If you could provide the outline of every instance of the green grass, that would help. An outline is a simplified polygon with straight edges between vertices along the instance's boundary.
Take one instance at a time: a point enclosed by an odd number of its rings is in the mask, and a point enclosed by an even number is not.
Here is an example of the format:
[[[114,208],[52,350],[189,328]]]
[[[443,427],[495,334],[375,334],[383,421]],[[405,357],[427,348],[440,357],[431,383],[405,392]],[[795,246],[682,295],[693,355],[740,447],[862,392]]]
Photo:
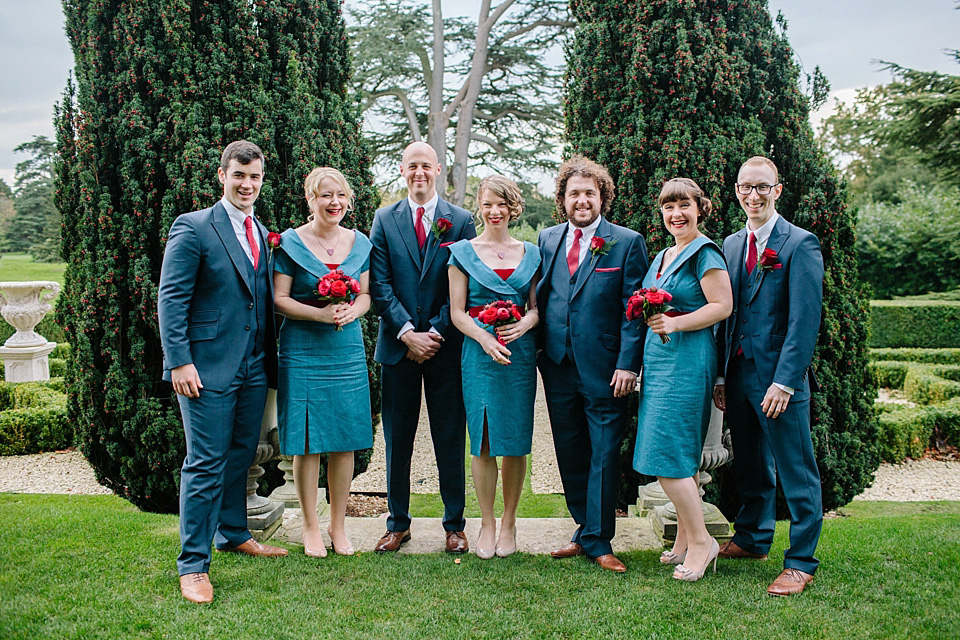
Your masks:
[[[786,540],[784,523],[780,522],[770,562],[723,561],[718,572],[695,584],[674,582],[653,551],[622,554],[629,570],[624,576],[603,572],[581,558],[564,561],[524,554],[488,562],[467,555],[459,565],[448,555],[380,556],[370,553],[315,561],[297,553],[279,561],[217,554],[211,570],[217,598],[211,606],[194,606],[180,599],[174,561],[178,550],[177,517],[141,513],[118,497],[0,494],[3,534],[0,538],[0,638],[317,638],[823,638],[954,638],[960,621],[960,535],[960,503],[853,503],[841,517],[826,520],[818,554],[823,564],[815,582],[801,597],[777,599],[766,596],[765,587],[775,577]]]
[[[52,263],[34,262],[29,254],[23,253],[19,254],[9,253],[0,255],[0,281],[21,281],[44,280],[57,282],[63,287],[63,274],[67,263]]]

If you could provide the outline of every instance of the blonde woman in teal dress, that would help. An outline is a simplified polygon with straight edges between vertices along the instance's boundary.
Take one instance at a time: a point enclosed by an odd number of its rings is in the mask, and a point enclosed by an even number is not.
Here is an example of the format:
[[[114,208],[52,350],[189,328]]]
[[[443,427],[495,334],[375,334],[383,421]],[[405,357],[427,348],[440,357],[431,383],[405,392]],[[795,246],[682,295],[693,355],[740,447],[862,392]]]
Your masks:
[[[330,500],[330,524],[328,532],[335,554],[351,555],[355,552],[344,528],[346,504],[354,471],[354,451],[373,446],[368,374],[359,318],[370,308],[369,257],[371,242],[358,231],[343,228],[340,223],[351,206],[353,194],[344,176],[334,168],[315,168],[306,178],[304,187],[310,213],[306,224],[283,232],[281,246],[275,250],[275,308],[284,318],[279,334],[278,416],[282,454],[292,455],[295,482],[303,516],[302,534],[305,554],[314,558],[327,556],[316,512],[318,477],[321,453],[328,453],[327,484]],[[351,303],[323,304],[315,299],[318,279],[336,268],[360,282],[360,291]]]
[[[717,358],[713,327],[732,313],[732,292],[724,258],[719,247],[698,230],[698,224],[711,212],[712,204],[697,184],[686,178],[676,178],[664,184],[659,199],[663,222],[675,241],[674,245],[661,251],[652,262],[642,284],[643,288],[656,287],[671,294],[673,311],[652,316],[647,322],[649,329],[645,340],[634,467],[640,473],[657,477],[665,493],[675,506],[678,518],[678,533],[673,549],[660,556],[663,564],[677,565],[673,578],[695,582],[713,561],[715,569],[719,545],[708,533],[704,523],[696,475],[700,467],[703,443],[709,421],[712,392],[716,376]],[[670,342],[663,343],[660,335],[670,335]]]
[[[505,557],[516,551],[516,514],[526,472],[526,456],[531,452],[536,381],[535,348],[533,330],[539,322],[535,294],[540,255],[536,245],[511,238],[507,223],[519,217],[525,203],[517,185],[509,179],[494,175],[484,179],[478,187],[477,204],[483,227],[482,233],[473,240],[462,240],[450,247],[449,274],[451,320],[465,336],[461,357],[463,393],[471,450],[471,467],[481,513],[481,529],[474,549],[480,558]],[[483,306],[498,300],[509,301],[526,310],[519,321],[494,330],[475,318]],[[499,470],[502,480],[503,510],[498,537],[494,507]],[[497,465],[497,456],[502,456],[501,470]]]

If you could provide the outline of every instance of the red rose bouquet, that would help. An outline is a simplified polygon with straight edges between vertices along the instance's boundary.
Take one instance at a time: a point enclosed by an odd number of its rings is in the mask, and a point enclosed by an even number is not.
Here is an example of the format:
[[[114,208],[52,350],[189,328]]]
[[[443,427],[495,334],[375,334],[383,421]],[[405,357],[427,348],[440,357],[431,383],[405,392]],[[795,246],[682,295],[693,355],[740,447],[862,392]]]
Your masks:
[[[317,293],[320,301],[328,303],[340,303],[344,302],[351,303],[355,297],[361,290],[360,284],[357,280],[346,275],[341,270],[337,269],[323,276],[318,280],[317,287]],[[342,328],[338,323],[337,330],[342,330]]]
[[[636,290],[629,299],[626,311],[626,316],[629,321],[640,319],[646,320],[654,315],[664,313],[673,308],[668,304],[672,299],[672,295],[664,290],[653,287]],[[663,345],[671,340],[669,336],[660,334]]]
[[[482,323],[495,328],[518,322],[523,316],[522,309],[514,303],[508,301],[498,300],[485,305],[479,312],[476,317]],[[498,342],[505,345],[505,342],[497,335]]]

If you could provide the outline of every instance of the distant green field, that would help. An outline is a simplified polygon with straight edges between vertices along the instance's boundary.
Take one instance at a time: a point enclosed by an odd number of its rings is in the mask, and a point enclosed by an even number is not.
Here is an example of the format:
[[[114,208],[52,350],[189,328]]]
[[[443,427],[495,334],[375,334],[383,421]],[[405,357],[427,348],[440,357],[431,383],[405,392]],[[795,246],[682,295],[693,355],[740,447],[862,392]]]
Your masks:
[[[67,263],[50,263],[34,262],[29,254],[23,253],[10,253],[0,255],[0,282],[9,281],[23,281],[44,280],[57,282],[63,287],[63,274]]]

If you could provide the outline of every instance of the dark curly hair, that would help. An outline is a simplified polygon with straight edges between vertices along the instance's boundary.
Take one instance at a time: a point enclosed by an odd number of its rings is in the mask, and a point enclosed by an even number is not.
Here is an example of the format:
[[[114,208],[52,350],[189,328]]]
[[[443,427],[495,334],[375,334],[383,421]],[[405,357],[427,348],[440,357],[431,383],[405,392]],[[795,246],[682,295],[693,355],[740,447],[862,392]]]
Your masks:
[[[689,199],[696,202],[698,209],[698,224],[707,218],[712,211],[713,206],[711,200],[706,197],[702,189],[692,179],[680,177],[672,179],[664,183],[658,199],[658,206],[662,207],[666,203]]]
[[[556,180],[555,200],[558,211],[563,218],[567,217],[564,204],[566,186],[569,179],[574,176],[581,176],[591,178],[596,182],[601,198],[601,215],[606,215],[610,209],[615,193],[614,183],[609,173],[604,167],[582,155],[576,154],[561,165]]]

